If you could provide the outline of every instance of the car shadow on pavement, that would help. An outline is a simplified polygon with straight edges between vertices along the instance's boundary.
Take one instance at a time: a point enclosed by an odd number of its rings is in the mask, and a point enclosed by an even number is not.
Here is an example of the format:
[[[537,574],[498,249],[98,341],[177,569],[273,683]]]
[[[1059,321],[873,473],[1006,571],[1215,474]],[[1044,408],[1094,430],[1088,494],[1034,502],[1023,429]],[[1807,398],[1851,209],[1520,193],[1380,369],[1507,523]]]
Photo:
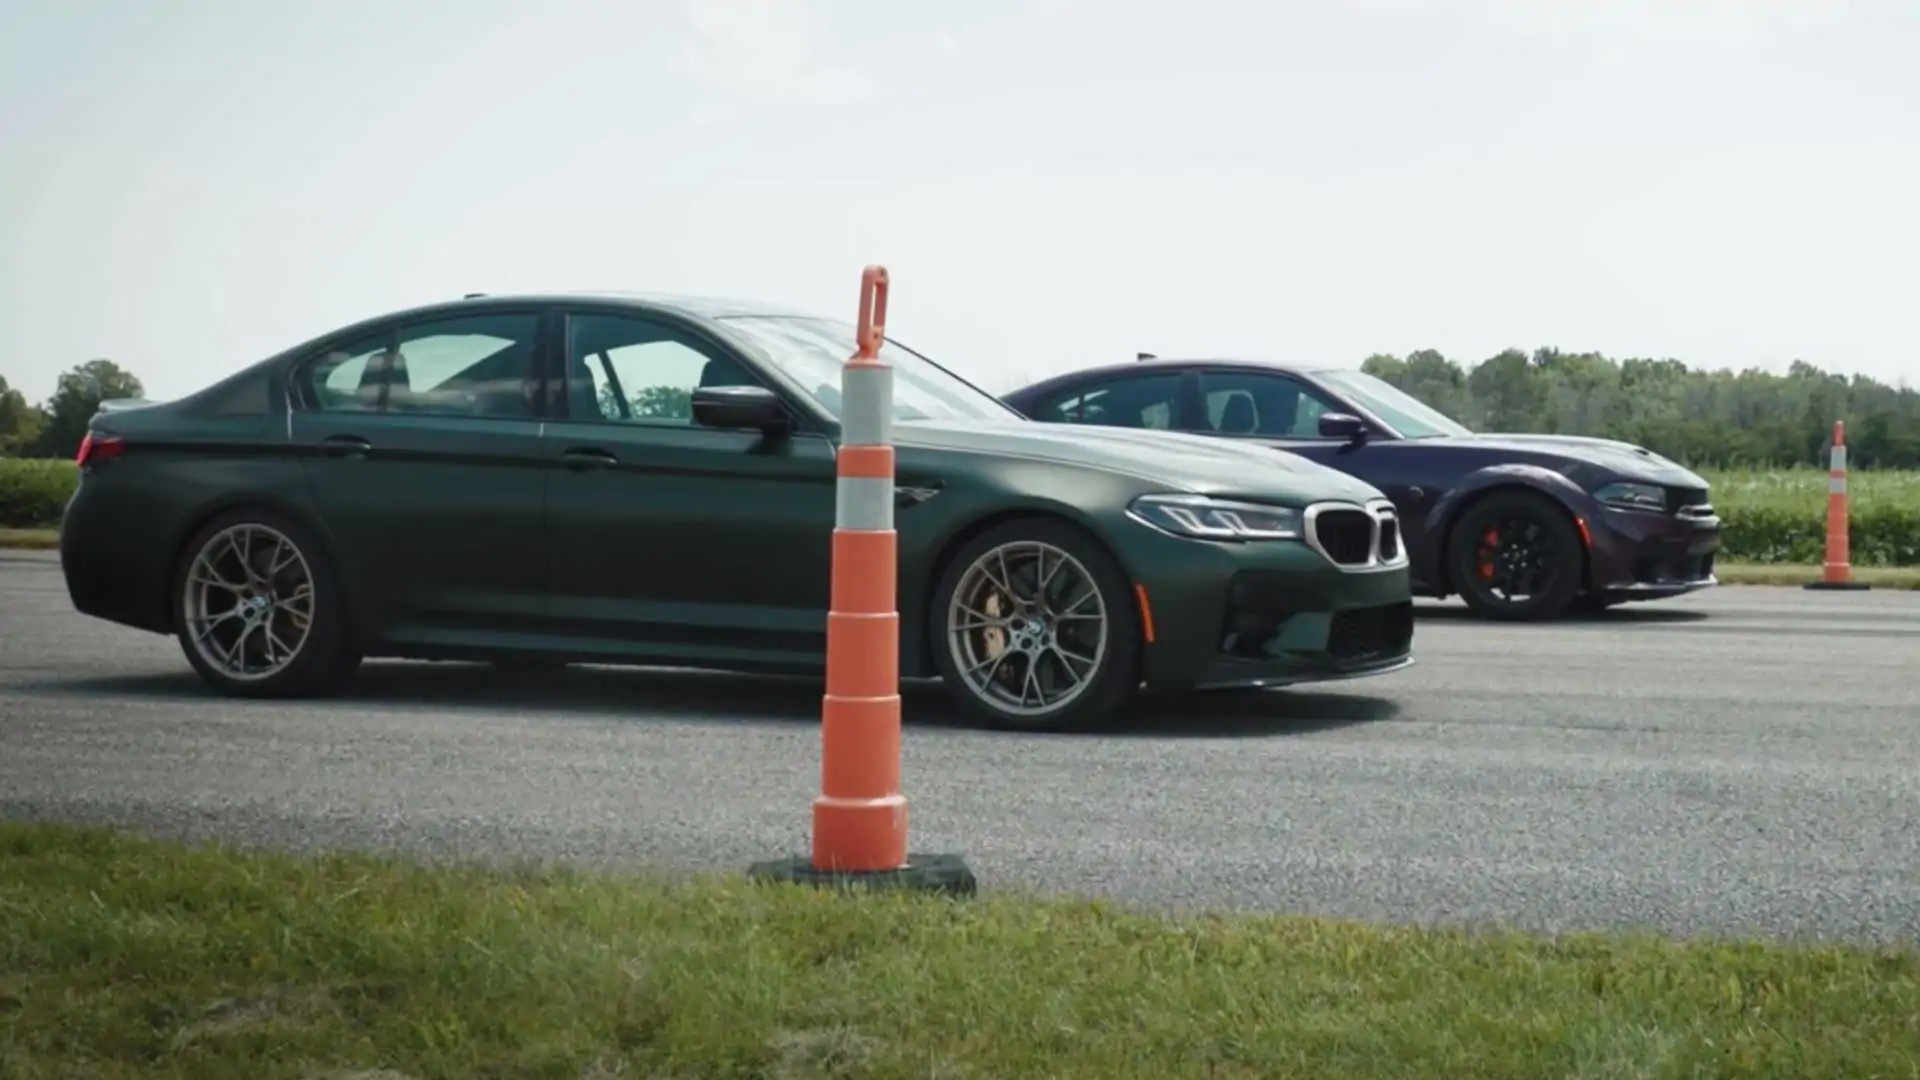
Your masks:
[[[1356,693],[1336,693],[1297,688],[1254,689],[1184,694],[1150,694],[1142,696],[1101,725],[1088,729],[1086,734],[1116,737],[1192,738],[1254,738],[1309,734],[1394,719],[1400,712],[1399,703],[1391,699]]]
[[[1439,606],[1431,604],[1420,604],[1415,606],[1415,623],[1434,622],[1483,623],[1490,626],[1539,626],[1549,628],[1623,628],[1635,625],[1652,625],[1696,622],[1710,618],[1709,613],[1698,609],[1654,606],[1658,602],[1624,605],[1597,612],[1571,611],[1546,623],[1506,622],[1481,618],[1462,605]]]
[[[823,685],[820,677],[750,676],[689,670],[582,665],[536,672],[506,670],[482,664],[375,661],[364,664],[338,696],[285,703],[305,710],[344,711],[391,708],[519,714],[574,714],[648,721],[799,724],[818,723]],[[1398,713],[1397,702],[1365,695],[1294,690],[1249,690],[1186,694],[1146,694],[1095,727],[1054,737],[1254,738],[1303,734],[1389,719]],[[183,701],[220,701],[225,712],[266,713],[282,703],[219,698],[190,672],[60,680],[22,689]],[[907,726],[991,732],[952,701],[938,681],[912,682],[901,687]]]

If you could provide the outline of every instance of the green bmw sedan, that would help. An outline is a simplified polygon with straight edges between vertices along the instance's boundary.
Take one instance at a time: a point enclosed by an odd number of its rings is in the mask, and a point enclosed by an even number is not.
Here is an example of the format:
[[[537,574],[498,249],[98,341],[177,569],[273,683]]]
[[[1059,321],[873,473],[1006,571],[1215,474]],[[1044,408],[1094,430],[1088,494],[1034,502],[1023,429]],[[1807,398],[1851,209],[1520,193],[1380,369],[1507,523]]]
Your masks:
[[[73,605],[86,615],[178,638],[188,663],[218,692],[259,697],[329,694],[367,657],[529,664],[610,663],[794,674],[823,671],[842,363],[856,348],[852,324],[756,303],[618,294],[470,296],[368,319],[292,347],[176,401],[114,403],[98,412],[77,457],[82,475],[61,529],[62,568]],[[1033,423],[928,358],[890,341],[880,354],[893,367],[901,677],[941,679],[978,719],[1013,728],[1069,728],[1099,721],[1143,686],[1194,689],[1279,685],[1389,673],[1411,664],[1412,614],[1407,558],[1392,505],[1367,483],[1298,457],[1165,432]]]

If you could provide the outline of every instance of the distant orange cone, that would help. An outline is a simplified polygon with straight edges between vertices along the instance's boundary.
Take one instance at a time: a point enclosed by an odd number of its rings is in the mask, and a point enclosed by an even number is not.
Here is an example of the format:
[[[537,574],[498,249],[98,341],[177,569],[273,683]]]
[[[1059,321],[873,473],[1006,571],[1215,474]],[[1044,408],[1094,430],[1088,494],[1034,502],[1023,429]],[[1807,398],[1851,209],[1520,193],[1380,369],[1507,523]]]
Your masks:
[[[1804,586],[1809,589],[1862,591],[1871,588],[1866,583],[1855,581],[1851,576],[1849,534],[1846,449],[1844,438],[1844,421],[1835,421],[1830,456],[1830,473],[1826,525],[1826,547],[1822,579]]]

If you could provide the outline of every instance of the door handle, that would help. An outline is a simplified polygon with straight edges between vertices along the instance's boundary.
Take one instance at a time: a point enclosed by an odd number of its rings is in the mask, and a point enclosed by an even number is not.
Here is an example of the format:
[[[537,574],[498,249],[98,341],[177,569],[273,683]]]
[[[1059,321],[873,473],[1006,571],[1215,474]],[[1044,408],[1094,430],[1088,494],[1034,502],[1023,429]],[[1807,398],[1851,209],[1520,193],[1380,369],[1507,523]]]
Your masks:
[[[565,450],[561,456],[562,463],[568,468],[575,471],[583,471],[591,469],[605,469],[617,466],[618,460],[613,454],[603,449],[586,447],[577,447]]]
[[[322,442],[322,450],[328,457],[345,458],[363,458],[372,450],[372,444],[364,438],[348,434],[339,434],[326,437]]]

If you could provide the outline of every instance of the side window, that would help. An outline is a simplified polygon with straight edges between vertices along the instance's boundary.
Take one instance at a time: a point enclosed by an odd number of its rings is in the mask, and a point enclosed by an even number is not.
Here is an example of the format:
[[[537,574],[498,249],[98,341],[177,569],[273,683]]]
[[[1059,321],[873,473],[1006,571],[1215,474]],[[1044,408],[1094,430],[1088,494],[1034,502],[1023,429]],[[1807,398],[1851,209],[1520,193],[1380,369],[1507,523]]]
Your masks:
[[[389,358],[387,410],[412,414],[504,418],[533,418],[538,382],[535,361],[539,316],[528,313],[472,316],[403,325],[396,336],[396,350]]]
[[[683,425],[692,424],[691,396],[695,388],[715,386],[761,386],[765,384],[750,369],[670,326],[634,317],[582,314],[568,319],[567,368],[568,414],[571,418],[620,422]]]
[[[1184,377],[1178,371],[1117,378],[1096,384],[1082,384],[1065,395],[1040,404],[1035,408],[1034,419],[1045,422],[1167,430],[1172,427],[1178,415]]]
[[[308,407],[327,412],[386,412],[428,415],[531,418],[537,382],[534,360],[539,316],[531,314],[469,316],[407,324],[333,348],[307,366],[302,375]]]
[[[1216,434],[1265,436],[1276,438],[1318,439],[1318,419],[1323,413],[1339,411],[1334,404],[1300,381],[1285,375],[1248,372],[1214,372],[1202,374],[1202,390],[1209,430]]]
[[[308,408],[324,412],[377,412],[382,406],[380,391],[384,366],[374,361],[385,352],[387,338],[383,336],[339,345],[305,367],[302,376]]]

